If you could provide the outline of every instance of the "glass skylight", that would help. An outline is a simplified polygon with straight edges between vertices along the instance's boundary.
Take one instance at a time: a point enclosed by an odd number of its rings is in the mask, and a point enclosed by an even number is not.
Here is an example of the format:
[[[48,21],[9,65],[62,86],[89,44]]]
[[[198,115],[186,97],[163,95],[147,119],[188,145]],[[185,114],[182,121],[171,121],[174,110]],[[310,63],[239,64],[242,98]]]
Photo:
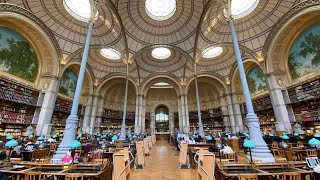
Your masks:
[[[157,82],[159,83],[155,83],[154,86],[169,86],[169,84],[164,82]]]
[[[259,0],[232,0],[231,3],[231,12],[234,18],[237,19],[245,16],[251,13],[257,6],[259,2]]]
[[[207,59],[216,57],[222,54],[223,52],[223,48],[221,47],[216,47],[212,46],[212,47],[207,48],[202,52],[202,56],[203,58],[207,58]]]
[[[152,56],[156,59],[163,60],[169,58],[171,55],[171,51],[167,48],[163,47],[160,47],[153,49],[151,55],[152,53]]]
[[[146,0],[145,3],[145,8],[148,15],[150,17],[155,20],[161,21],[169,19],[171,17],[172,17],[176,10],[176,0]]]
[[[91,15],[91,11],[90,0],[64,0],[63,3],[64,6],[67,12],[74,17],[79,20],[82,21],[86,22],[90,20]],[[96,20],[98,18],[98,14],[100,13],[97,12],[96,16]]]
[[[100,54],[104,57],[111,60],[117,60],[121,59],[121,53],[118,51],[112,48],[104,48],[100,50]]]

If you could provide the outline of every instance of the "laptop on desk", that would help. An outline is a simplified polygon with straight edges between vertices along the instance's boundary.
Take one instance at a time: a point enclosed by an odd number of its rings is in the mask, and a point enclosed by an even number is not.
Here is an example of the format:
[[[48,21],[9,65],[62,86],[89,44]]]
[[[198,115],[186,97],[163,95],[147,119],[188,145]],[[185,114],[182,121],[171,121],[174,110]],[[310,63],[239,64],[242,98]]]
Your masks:
[[[309,168],[315,168],[319,163],[320,165],[319,160],[317,157],[312,157],[310,158],[306,158],[306,162],[307,162]]]

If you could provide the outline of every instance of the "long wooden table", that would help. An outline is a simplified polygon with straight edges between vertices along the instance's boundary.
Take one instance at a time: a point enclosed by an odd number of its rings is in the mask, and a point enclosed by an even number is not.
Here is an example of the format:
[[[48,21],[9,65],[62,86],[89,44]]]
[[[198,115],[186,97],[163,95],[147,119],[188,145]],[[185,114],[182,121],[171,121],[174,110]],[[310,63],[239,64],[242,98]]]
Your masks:
[[[215,174],[218,179],[238,179],[239,174],[240,175],[246,175],[257,174],[260,180],[261,179],[267,179],[265,180],[277,179],[277,176],[279,176],[283,175],[283,172],[297,172],[301,173],[302,177],[309,175],[313,177],[313,170],[307,170],[303,169],[301,165],[304,163],[305,166],[305,162],[301,162],[297,161],[299,162],[277,163],[262,163],[254,165],[248,164],[221,164],[216,167],[216,169]]]

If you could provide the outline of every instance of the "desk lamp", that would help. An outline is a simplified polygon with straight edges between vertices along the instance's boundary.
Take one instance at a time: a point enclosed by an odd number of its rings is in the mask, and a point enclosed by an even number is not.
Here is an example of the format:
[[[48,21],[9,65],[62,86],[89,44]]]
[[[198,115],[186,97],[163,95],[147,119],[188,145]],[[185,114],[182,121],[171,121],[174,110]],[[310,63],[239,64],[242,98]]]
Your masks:
[[[10,148],[9,149],[9,153],[8,156],[6,160],[6,162],[10,162],[11,152],[13,148],[14,147],[18,146],[18,142],[16,140],[12,139],[6,143],[5,146],[6,147]]]
[[[7,134],[6,136],[6,140],[12,140],[13,138],[14,137],[10,134]]]
[[[308,144],[312,146],[314,145],[317,153],[317,157],[318,157],[318,153],[317,146],[320,145],[320,141],[317,139],[313,138],[309,140]]]
[[[280,142],[279,145],[280,148],[284,149],[285,158],[287,159],[286,149],[289,148],[288,144],[285,142],[290,139],[288,135],[285,133],[283,133],[282,137],[281,137],[283,141],[284,142]]]
[[[320,132],[318,132],[313,136],[319,138],[320,136]]]
[[[244,147],[249,148],[249,152],[250,156],[251,164],[253,163],[252,158],[251,148],[254,148],[255,146],[255,144],[249,139],[245,139],[243,145]]]
[[[73,165],[74,163],[74,155],[75,157],[76,152],[75,152],[77,148],[81,147],[81,143],[77,140],[75,140],[75,141],[71,143],[70,147],[71,149],[72,163]]]

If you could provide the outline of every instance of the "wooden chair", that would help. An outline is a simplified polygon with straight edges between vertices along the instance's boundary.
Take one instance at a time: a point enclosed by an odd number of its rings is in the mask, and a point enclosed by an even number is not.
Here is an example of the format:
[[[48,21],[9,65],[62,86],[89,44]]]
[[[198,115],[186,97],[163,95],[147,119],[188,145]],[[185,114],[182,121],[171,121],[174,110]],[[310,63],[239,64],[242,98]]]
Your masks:
[[[285,180],[301,180],[301,174],[298,172],[285,172],[283,173],[284,179]]]
[[[229,163],[229,159],[221,159],[221,164]],[[217,160],[218,163],[220,163],[220,160]]]
[[[32,155],[32,161],[34,161],[38,159],[44,159],[45,158],[47,154],[47,150],[43,149],[37,149],[39,150],[35,150]]]
[[[10,158],[10,161],[15,163],[16,162],[21,162],[22,160],[22,158]]]
[[[35,161],[41,164],[49,164],[50,162],[50,160],[48,159],[39,159]]]
[[[274,141],[271,146],[271,149],[275,157],[276,153],[278,153],[279,156],[279,150],[278,152],[279,147],[278,142],[276,142]]]
[[[302,141],[298,141],[297,143],[297,147],[304,147],[304,143]]]
[[[283,162],[287,162],[286,158],[276,158],[275,161],[277,162],[281,162],[279,163]]]
[[[278,154],[280,157],[281,158],[285,158],[286,157],[285,153],[283,149],[279,149],[278,151],[277,149]]]
[[[78,179],[83,180],[83,176],[84,178],[83,174],[77,174],[69,173],[71,174],[66,174],[65,178],[66,176],[66,180],[80,180]]]
[[[258,175],[254,174],[249,174],[251,175],[247,174],[245,175],[240,175],[238,176],[239,180],[258,180]]]
[[[41,172],[31,172],[27,171],[25,172],[25,176],[24,180],[41,180]]]
[[[107,164],[109,162],[108,159],[94,159],[94,163],[101,164]]]
[[[236,162],[236,156],[234,152],[230,153],[225,153],[226,159],[228,159],[230,161]]]
[[[55,143],[51,143],[49,146],[49,151],[48,155],[52,155],[56,152],[57,144]]]
[[[262,160],[253,160],[254,165],[255,164],[260,163],[262,163]]]
[[[313,149],[308,149],[307,151],[306,149],[307,157],[317,157],[317,152]]]

